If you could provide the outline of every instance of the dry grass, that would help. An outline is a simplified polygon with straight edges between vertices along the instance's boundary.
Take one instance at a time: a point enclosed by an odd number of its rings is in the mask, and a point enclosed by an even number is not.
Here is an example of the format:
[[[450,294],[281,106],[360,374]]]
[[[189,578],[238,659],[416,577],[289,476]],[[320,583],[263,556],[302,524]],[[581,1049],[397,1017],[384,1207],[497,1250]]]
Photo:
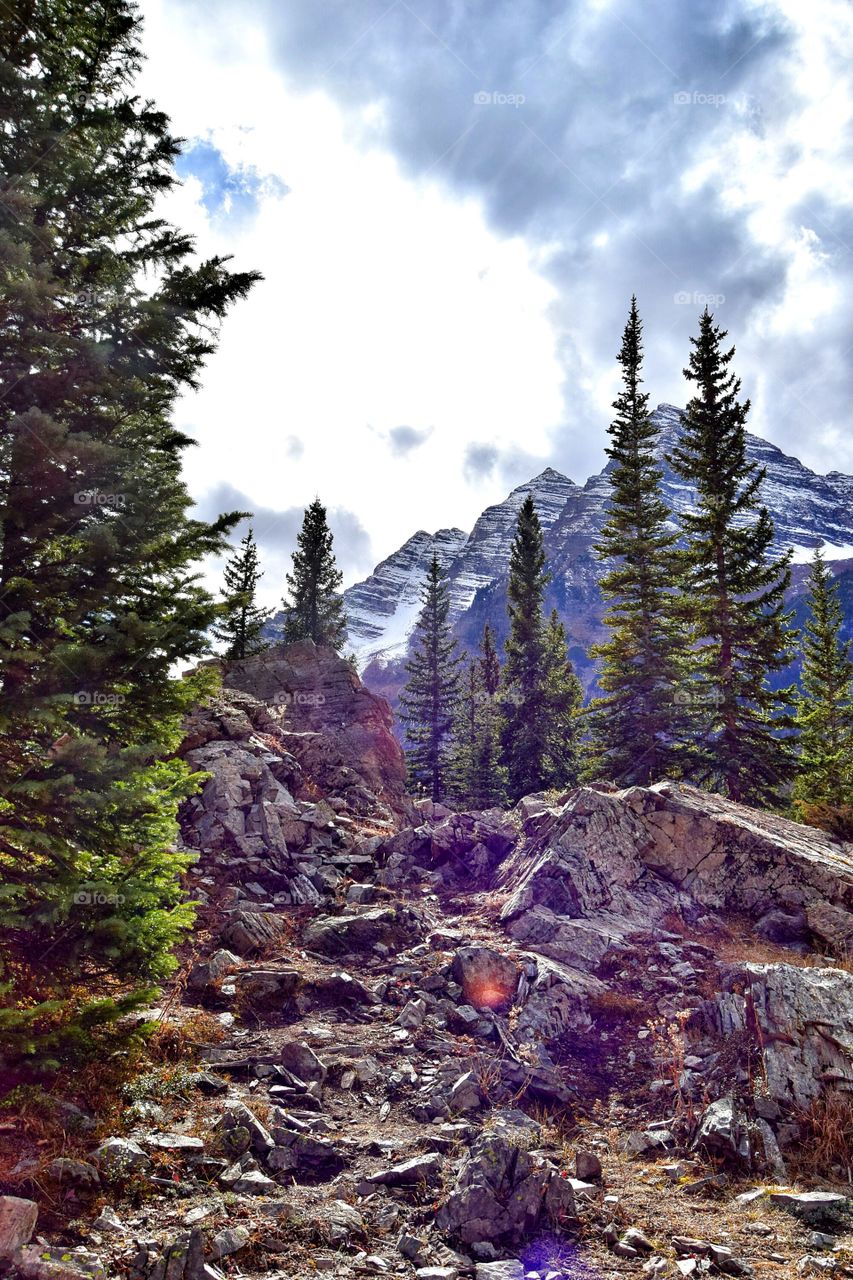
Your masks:
[[[837,956],[827,956],[814,952],[802,953],[790,946],[770,941],[756,932],[753,918],[743,915],[727,915],[725,922],[719,920],[711,930],[691,927],[676,913],[670,912],[662,920],[663,927],[687,941],[703,945],[711,949],[719,960],[729,964],[747,963],[768,964],[780,964],[808,968],[839,968],[853,973],[853,956],[848,947],[841,945]]]
[[[853,1097],[838,1090],[827,1091],[807,1109],[800,1111],[797,1118],[803,1133],[795,1161],[797,1174],[804,1178],[825,1178],[834,1172],[849,1183],[853,1181]]]

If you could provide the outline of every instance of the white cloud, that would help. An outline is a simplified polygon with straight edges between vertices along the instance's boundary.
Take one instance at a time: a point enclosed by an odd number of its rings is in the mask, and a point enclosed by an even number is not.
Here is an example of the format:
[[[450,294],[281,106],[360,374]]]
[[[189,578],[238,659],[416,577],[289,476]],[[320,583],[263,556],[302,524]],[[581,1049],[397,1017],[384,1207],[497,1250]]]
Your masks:
[[[176,133],[213,144],[231,167],[253,168],[286,184],[288,195],[261,191],[255,222],[230,226],[221,214],[211,224],[199,180],[191,178],[166,201],[167,216],[197,236],[201,253],[233,252],[236,266],[259,268],[266,278],[226,320],[219,352],[209,363],[200,392],[183,400],[178,419],[200,442],[186,462],[191,491],[200,496],[225,481],[267,508],[288,509],[320,494],[327,505],[356,511],[369,531],[377,557],[391,551],[417,528],[471,522],[487,502],[503,495],[497,477],[475,489],[462,477],[466,445],[486,438],[501,447],[523,439],[526,450],[544,457],[561,413],[561,372],[548,313],[556,292],[538,273],[521,238],[503,239],[489,230],[477,202],[449,197],[436,181],[406,179],[391,156],[360,147],[355,127],[323,93],[294,93],[265,59],[263,38],[242,17],[226,55],[218,30],[201,30],[163,0],[145,4],[147,52],[143,86],[170,115]],[[391,446],[401,422],[433,426],[422,446],[404,460]]]

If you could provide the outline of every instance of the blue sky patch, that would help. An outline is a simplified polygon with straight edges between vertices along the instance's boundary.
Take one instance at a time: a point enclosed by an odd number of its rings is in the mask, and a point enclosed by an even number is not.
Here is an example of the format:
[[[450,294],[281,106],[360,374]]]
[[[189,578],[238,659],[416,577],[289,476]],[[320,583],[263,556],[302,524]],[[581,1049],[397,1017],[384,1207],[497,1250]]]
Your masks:
[[[253,167],[230,168],[219,150],[210,141],[198,140],[189,145],[177,160],[176,169],[182,181],[193,176],[202,186],[202,202],[213,220],[227,220],[231,225],[244,224],[256,216],[262,199],[266,197],[279,197],[287,194],[288,187],[273,175],[263,175]]]

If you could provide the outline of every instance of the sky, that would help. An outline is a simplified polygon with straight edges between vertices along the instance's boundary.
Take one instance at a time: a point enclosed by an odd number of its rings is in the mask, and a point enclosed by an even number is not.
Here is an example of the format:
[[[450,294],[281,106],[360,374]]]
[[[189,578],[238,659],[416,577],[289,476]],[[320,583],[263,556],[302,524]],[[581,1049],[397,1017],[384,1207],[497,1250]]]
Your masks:
[[[682,373],[700,312],[707,303],[737,348],[735,367],[752,402],[749,426],[818,471],[853,471],[853,209],[853,6],[840,0],[501,0],[141,0],[147,59],[139,88],[166,110],[184,143],[178,187],[163,201],[165,214],[196,237],[200,254],[231,253],[236,268],[258,268],[265,280],[229,315],[199,390],[180,401],[177,420],[199,443],[187,456],[186,477],[202,514],[251,509],[265,567],[264,601],[277,601],[304,506],[319,494],[328,509],[345,582],[356,581],[419,529],[469,528],[483,508],[550,465],[581,483],[600,468],[619,373],[615,358],[631,295],[636,292],[645,326],[646,383],[652,402],[684,404],[690,393]]]

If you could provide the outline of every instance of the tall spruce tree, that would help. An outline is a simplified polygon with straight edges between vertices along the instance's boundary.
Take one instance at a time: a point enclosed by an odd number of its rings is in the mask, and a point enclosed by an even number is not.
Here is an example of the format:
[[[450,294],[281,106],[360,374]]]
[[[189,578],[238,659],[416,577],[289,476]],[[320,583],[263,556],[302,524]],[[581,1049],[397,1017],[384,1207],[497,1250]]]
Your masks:
[[[545,785],[552,788],[566,788],[576,785],[579,780],[581,761],[580,738],[580,713],[583,703],[583,689],[568,654],[566,630],[554,609],[545,630],[545,689],[547,734],[544,767]]]
[[[416,786],[425,788],[433,800],[440,800],[452,790],[452,733],[459,699],[461,658],[449,624],[449,595],[437,556],[434,554],[421,595],[422,606],[415,629],[412,654],[405,668],[408,678],[400,698],[403,721],[406,727],[407,753],[411,780]]]
[[[485,624],[479,656],[470,661],[464,677],[459,719],[455,735],[454,754],[457,764],[457,792],[461,800],[472,808],[483,809],[505,804],[507,796],[507,771],[501,760],[501,713],[497,695],[500,684],[500,667],[490,626]]]
[[[798,773],[793,792],[795,810],[801,819],[829,830],[845,839],[853,839],[853,665],[850,640],[842,640],[843,613],[838,595],[838,585],[817,548],[809,580],[809,620],[802,638],[802,690],[796,698],[796,718],[799,735]]]
[[[472,795],[473,764],[475,756],[479,707],[483,692],[479,661],[467,654],[462,654],[461,661],[458,702],[456,707],[452,732],[452,781],[449,786],[453,796],[465,804]]]
[[[649,395],[642,390],[642,326],[634,296],[618,356],[624,387],[613,404],[616,414],[610,428],[608,479],[611,487],[609,514],[594,549],[609,565],[599,584],[608,607],[603,620],[610,630],[608,639],[591,650],[601,662],[598,683],[603,692],[589,707],[592,734],[587,775],[607,779],[626,785],[645,784],[679,773],[683,715],[675,694],[682,677],[681,664],[684,649],[673,590],[675,536],[667,530],[668,508],[661,495],[662,471],[656,459],[658,433],[649,416]]]
[[[341,592],[342,576],[336,565],[333,549],[333,536],[328,526],[326,507],[316,498],[305,510],[302,527],[297,537],[297,547],[292,556],[292,572],[286,577],[290,600],[285,600],[284,638],[288,642],[309,639],[339,651],[344,641],[347,624]]]
[[[486,692],[492,697],[497,693],[500,686],[501,672],[499,657],[494,641],[494,636],[490,625],[486,622],[481,639],[479,664],[482,681]]]
[[[750,401],[739,401],[740,381],[729,368],[735,349],[723,350],[725,334],[706,307],[685,375],[698,389],[686,408],[682,434],[670,460],[677,473],[697,488],[697,507],[680,515],[687,546],[681,556],[681,606],[694,646],[690,659],[692,671],[684,695],[694,721],[695,742],[690,775],[739,801],[761,805],[777,802],[796,771],[792,743],[791,688],[771,689],[768,679],[791,664],[794,637],[784,599],[790,579],[790,555],[773,556],[774,523],[759,497],[765,470],[748,461],[745,425]]]
[[[257,586],[263,574],[259,566],[258,550],[251,527],[224,568],[224,591],[220,617],[213,629],[214,636],[226,645],[222,655],[228,660],[241,660],[261,651],[268,646],[261,633],[272,612],[256,605]]]
[[[174,665],[204,654],[216,607],[192,568],[203,556],[220,553],[236,516],[206,523],[193,519],[179,464],[188,439],[170,424],[171,409],[182,391],[196,384],[204,358],[214,349],[217,323],[257,277],[230,273],[223,258],[194,263],[192,241],[154,213],[155,203],[176,181],[173,165],[179,150],[164,115],[132,89],[141,57],[137,7],[126,0],[33,0],[0,9],[0,271],[0,959],[2,1064],[11,1071],[53,1070],[93,1046],[122,1013],[151,997],[144,987],[173,969],[172,947],[192,918],[178,880],[188,858],[174,850],[177,805],[197,787],[197,777],[175,756],[183,713],[201,696],[204,678],[173,679]]]
[[[503,753],[508,772],[510,798],[514,801],[527,794],[551,785],[551,774],[547,761],[549,734],[549,704],[546,690],[547,670],[547,650],[543,611],[544,594],[550,577],[547,571],[543,535],[532,497],[528,494],[520,509],[510,557],[507,605],[510,622],[510,632],[505,644],[506,660],[503,670]]]

